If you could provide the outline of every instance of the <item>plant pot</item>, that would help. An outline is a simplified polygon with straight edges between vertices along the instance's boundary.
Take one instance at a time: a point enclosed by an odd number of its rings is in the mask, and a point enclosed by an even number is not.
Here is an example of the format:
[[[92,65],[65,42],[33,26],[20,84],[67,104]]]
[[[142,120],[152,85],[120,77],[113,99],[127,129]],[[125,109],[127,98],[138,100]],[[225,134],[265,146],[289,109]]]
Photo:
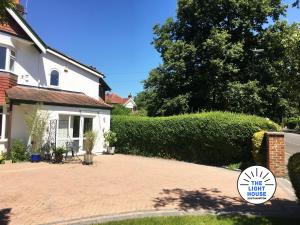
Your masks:
[[[41,160],[41,155],[39,154],[31,154],[31,162],[40,162]]]
[[[55,163],[62,163],[63,161],[63,155],[61,154],[55,154],[55,155],[54,159]]]
[[[113,155],[115,151],[115,147],[108,147],[107,149],[107,153],[110,154],[112,154]]]
[[[45,153],[43,157],[43,160],[48,161],[52,160],[51,159],[51,154],[49,153]]]
[[[84,163],[85,165],[89,165],[93,164],[93,155],[91,154],[84,154]]]

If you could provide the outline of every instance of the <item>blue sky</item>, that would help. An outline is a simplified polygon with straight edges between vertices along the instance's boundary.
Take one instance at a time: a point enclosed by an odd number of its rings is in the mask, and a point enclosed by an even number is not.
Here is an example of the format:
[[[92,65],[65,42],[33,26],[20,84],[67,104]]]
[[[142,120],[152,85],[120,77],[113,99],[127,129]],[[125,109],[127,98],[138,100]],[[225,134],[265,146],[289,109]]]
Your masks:
[[[143,89],[141,81],[147,78],[149,71],[157,66],[161,61],[159,55],[151,44],[153,37],[152,28],[155,24],[164,22],[167,18],[176,14],[176,0],[65,0],[28,0],[27,10],[28,14],[25,18],[34,29],[47,44],[86,64],[94,66],[106,75],[106,80],[114,91],[124,97],[131,93],[135,95]],[[300,22],[300,10],[292,9],[288,11],[287,21],[291,22],[296,21]],[[24,6],[27,0],[21,0]],[[286,0],[287,4],[292,0]]]

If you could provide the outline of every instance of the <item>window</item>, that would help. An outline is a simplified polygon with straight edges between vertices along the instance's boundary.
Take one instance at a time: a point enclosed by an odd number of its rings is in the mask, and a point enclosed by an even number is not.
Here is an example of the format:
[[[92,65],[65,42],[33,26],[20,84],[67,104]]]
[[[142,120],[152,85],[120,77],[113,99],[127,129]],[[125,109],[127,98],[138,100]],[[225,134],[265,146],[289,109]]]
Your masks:
[[[8,115],[5,111],[3,107],[4,106],[0,106],[0,139],[2,139],[2,140],[6,138],[7,138],[8,134],[7,131],[8,131],[7,127],[8,125],[8,121],[7,117]]]
[[[1,69],[5,70],[6,68],[6,59],[7,49],[3,47],[0,46],[0,69]]]
[[[84,118],[84,128],[83,132],[86,133],[88,131],[92,131],[93,129],[93,119],[91,118]]]
[[[14,71],[14,67],[16,58],[16,56],[15,52],[11,50],[10,53],[10,71]]]
[[[50,85],[53,86],[59,86],[59,72],[57,70],[53,70],[51,73],[50,78]]]
[[[9,49],[4,47],[0,46],[0,69],[3,70],[14,71],[14,68],[16,59],[16,55],[15,51]]]
[[[80,116],[73,116],[73,138],[79,138],[80,130]]]

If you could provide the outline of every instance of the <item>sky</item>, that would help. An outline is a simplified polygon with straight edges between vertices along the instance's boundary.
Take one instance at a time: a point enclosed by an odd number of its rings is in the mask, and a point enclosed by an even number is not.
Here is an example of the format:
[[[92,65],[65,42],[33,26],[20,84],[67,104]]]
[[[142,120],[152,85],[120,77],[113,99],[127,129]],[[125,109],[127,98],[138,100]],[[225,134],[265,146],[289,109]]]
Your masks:
[[[27,11],[26,19],[36,32],[43,40],[46,44],[88,65],[94,66],[106,76],[105,80],[116,94],[125,97],[130,93],[134,95],[143,90],[142,81],[146,79],[150,70],[161,64],[161,60],[159,55],[151,44],[153,37],[153,33],[152,29],[155,24],[163,24],[167,18],[176,15],[176,0],[68,0],[27,0]],[[287,18],[288,22],[300,22],[300,9],[289,9]],[[21,3],[25,6],[26,0],[21,0]],[[293,0],[286,0],[285,3],[291,3]]]

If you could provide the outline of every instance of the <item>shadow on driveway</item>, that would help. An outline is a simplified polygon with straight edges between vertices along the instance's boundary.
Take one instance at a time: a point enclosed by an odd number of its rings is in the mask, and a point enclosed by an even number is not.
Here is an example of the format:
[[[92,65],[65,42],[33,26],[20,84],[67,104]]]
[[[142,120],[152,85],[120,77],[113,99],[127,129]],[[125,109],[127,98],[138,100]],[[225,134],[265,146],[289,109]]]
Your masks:
[[[8,225],[10,221],[11,208],[3,208],[5,209],[0,209],[0,225]]]
[[[220,194],[222,193],[217,189],[212,189],[202,188],[199,190],[169,189],[163,189],[159,196],[153,200],[155,209],[162,209],[166,207],[171,207],[181,211],[198,210],[202,210],[211,211],[215,213],[221,214],[236,213],[247,213],[255,215],[275,216],[292,217],[300,217],[300,207],[295,201],[291,201],[284,199],[274,199],[269,202],[265,204],[259,205],[248,204],[239,197],[231,197]]]

